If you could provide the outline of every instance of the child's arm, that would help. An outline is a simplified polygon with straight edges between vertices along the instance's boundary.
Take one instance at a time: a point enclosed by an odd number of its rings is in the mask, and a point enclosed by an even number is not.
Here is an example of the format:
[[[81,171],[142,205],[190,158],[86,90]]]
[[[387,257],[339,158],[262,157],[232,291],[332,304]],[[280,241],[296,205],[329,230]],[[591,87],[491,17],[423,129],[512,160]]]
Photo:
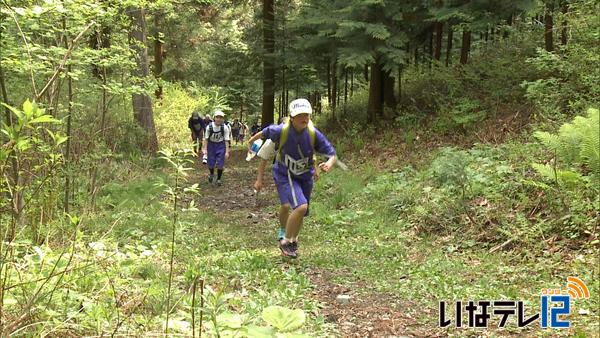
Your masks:
[[[207,140],[205,139],[203,139],[202,144],[202,152],[205,156],[207,153]]]
[[[205,156],[207,153],[208,134],[208,130],[206,130],[202,133],[204,134],[202,138],[202,151]]]
[[[335,155],[330,157],[329,158],[326,162],[324,162],[319,164],[319,167],[322,171],[327,172],[335,165],[337,158]]]
[[[262,137],[263,133],[262,131],[257,133],[248,140],[248,149],[250,152],[253,142],[256,140]]]
[[[263,178],[265,169],[267,162],[267,160],[261,159],[261,160],[259,164],[257,179],[254,185],[254,187],[258,193],[262,188]]]

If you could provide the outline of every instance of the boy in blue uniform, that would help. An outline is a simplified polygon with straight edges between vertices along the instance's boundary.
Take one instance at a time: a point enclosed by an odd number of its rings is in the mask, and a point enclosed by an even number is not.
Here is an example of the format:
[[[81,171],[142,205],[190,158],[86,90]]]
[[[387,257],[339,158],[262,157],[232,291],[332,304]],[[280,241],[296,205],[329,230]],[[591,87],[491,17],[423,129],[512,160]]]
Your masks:
[[[209,183],[215,184],[219,186],[222,184],[221,178],[222,177],[225,160],[229,158],[229,151],[230,129],[224,125],[224,113],[218,109],[214,114],[214,121],[209,124],[206,128],[204,138],[202,151],[207,157],[207,165],[209,169]],[[217,176],[215,180],[214,173],[215,166],[217,169]]]
[[[304,217],[308,215],[308,211],[315,172],[315,160],[314,156],[317,152],[328,156],[330,158],[325,162],[319,164],[319,169],[327,173],[336,162],[336,151],[324,135],[311,124],[310,117],[312,110],[309,100],[303,99],[298,99],[290,102],[290,121],[282,124],[268,126],[251,138],[248,143],[249,149],[254,141],[259,138],[270,139],[277,145],[276,161],[273,167],[273,176],[281,203],[280,212],[280,224],[286,229],[283,238],[280,237],[279,247],[283,255],[293,258],[297,257],[298,236]],[[262,182],[266,161],[261,161],[255,187],[258,192],[262,187]]]

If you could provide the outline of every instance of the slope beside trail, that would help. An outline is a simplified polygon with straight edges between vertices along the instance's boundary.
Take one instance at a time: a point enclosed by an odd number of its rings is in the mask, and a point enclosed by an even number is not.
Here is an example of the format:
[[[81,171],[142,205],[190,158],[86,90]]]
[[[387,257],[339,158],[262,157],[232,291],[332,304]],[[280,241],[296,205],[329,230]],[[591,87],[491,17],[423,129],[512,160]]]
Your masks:
[[[317,265],[311,258],[311,251],[318,250],[318,246],[304,245],[300,258],[294,262],[282,258],[282,269],[288,269],[292,265],[304,273],[313,286],[313,291],[305,295],[317,300],[321,305],[321,312],[326,322],[335,326],[341,336],[346,337],[433,337],[442,335],[438,328],[421,328],[413,311],[407,311],[407,308],[419,308],[411,301],[403,300],[394,295],[377,293],[365,282],[358,280],[351,285],[335,283],[336,275],[348,273],[344,271],[332,271]],[[277,254],[278,250],[275,235],[278,222],[277,214],[279,202],[269,165],[265,173],[263,190],[257,199],[253,191],[253,185],[257,175],[258,160],[245,161],[246,149],[238,146],[232,148],[231,157],[226,161],[222,187],[208,185],[208,170],[199,160],[194,164],[197,169],[189,180],[189,184],[198,183],[201,192],[195,201],[199,209],[209,211],[221,216],[223,223],[214,226],[231,227],[235,226],[236,235],[248,238],[247,245],[239,249],[246,250],[265,248]],[[335,300],[339,294],[348,294],[352,297],[349,304],[341,304]],[[433,312],[422,315],[434,316]]]

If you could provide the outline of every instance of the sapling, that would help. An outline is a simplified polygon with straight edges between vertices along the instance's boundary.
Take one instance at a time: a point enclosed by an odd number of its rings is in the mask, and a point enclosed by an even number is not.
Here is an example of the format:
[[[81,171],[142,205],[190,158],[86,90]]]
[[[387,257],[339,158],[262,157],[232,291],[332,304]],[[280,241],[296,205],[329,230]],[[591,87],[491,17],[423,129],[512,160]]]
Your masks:
[[[172,176],[174,179],[172,185],[168,184],[162,184],[165,188],[165,192],[168,197],[164,202],[165,206],[171,208],[172,216],[171,251],[170,255],[169,272],[167,296],[167,307],[165,327],[165,334],[168,334],[169,317],[171,310],[171,293],[173,274],[173,269],[175,246],[175,238],[178,221],[178,203],[185,194],[197,192],[198,183],[187,188],[182,184],[187,181],[188,171],[193,170],[191,166],[194,162],[194,154],[192,149],[185,149],[173,151],[169,149],[160,150],[160,158],[166,161],[170,169],[172,169]],[[195,210],[193,198],[188,207],[183,211],[190,210]]]

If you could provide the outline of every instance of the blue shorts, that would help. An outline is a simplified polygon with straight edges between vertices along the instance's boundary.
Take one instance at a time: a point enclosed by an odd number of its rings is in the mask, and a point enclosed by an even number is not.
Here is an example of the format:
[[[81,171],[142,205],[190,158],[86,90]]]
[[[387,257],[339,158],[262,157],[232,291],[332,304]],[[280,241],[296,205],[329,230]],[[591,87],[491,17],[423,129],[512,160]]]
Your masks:
[[[224,167],[226,147],[225,142],[221,142],[217,143],[209,141],[207,147],[207,167],[212,168],[218,167],[216,168],[221,169]]]
[[[313,187],[313,183],[312,176],[309,180],[304,180],[296,178],[292,175],[290,176],[282,174],[274,170],[273,175],[278,194],[282,205],[289,204],[294,209],[303,204],[310,204],[310,198]],[[308,216],[309,213],[307,209],[305,216]]]

